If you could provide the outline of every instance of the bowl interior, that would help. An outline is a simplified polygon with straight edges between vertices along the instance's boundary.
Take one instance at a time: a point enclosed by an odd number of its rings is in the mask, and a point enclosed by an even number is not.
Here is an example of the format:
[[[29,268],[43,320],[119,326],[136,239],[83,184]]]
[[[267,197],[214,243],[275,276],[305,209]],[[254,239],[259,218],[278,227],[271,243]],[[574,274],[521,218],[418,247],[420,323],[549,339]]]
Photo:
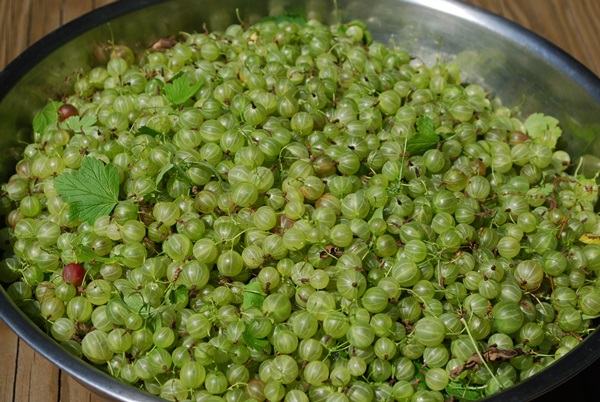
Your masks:
[[[111,41],[141,50],[158,38],[179,32],[201,31],[203,22],[211,30],[218,30],[238,21],[238,16],[251,23],[269,15],[279,15],[285,12],[300,14],[329,23],[359,19],[366,23],[376,40],[401,46],[431,65],[438,60],[454,60],[462,69],[464,81],[480,84],[493,92],[509,107],[520,107],[524,115],[538,111],[555,116],[561,121],[564,134],[561,146],[576,157],[588,155],[583,171],[596,172],[600,166],[600,140],[595,136],[600,108],[600,84],[598,78],[566,54],[539,37],[511,23],[468,5],[452,1],[380,0],[369,2],[354,0],[337,0],[337,9],[331,1],[309,0],[279,0],[259,1],[241,0],[201,1],[194,0],[164,1],[145,0],[137,2],[118,2],[97,10],[66,25],[38,42],[0,73],[0,147],[6,151],[0,154],[0,178],[4,180],[9,177],[26,141],[31,137],[31,119],[47,100],[69,91],[65,78],[79,69],[86,70],[103,61],[106,55],[102,48]],[[26,341],[52,361],[100,394],[124,401],[148,398],[109,378],[99,379],[97,370],[67,355],[19,312],[0,287],[0,316]],[[600,353],[600,336],[595,332],[580,348],[544,372],[543,378],[536,376],[497,397],[504,401],[530,399],[561,383],[593,361]]]

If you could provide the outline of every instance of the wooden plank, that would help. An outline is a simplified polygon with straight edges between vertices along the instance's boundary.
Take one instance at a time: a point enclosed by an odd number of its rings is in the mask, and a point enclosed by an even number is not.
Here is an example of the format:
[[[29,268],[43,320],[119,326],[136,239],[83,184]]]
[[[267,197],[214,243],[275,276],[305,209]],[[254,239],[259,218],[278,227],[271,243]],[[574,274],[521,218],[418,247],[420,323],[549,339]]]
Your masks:
[[[541,26],[545,37],[562,49],[569,53],[584,64],[588,65],[590,61],[577,36],[576,30],[572,29],[566,29],[570,24],[568,16],[571,9],[570,6],[571,2],[567,2],[560,0],[548,0],[545,7],[541,7],[538,11],[540,17],[544,22]]]
[[[0,354],[8,363],[3,368],[0,378],[0,400],[19,402],[39,401],[86,402],[106,402],[103,398],[94,395],[87,389],[33,350],[16,336],[4,323],[0,322]],[[16,1],[0,1],[0,35],[3,39],[0,43],[0,68],[2,68],[29,46],[53,30],[93,9],[112,2],[116,0],[38,0]]]
[[[15,391],[14,402],[48,401],[46,402],[59,401],[59,369],[32,349],[24,342],[20,340],[18,349],[19,359],[17,365],[17,376],[19,384]]]
[[[49,402],[53,401],[72,402],[107,402],[107,399],[92,394],[89,390],[67,374],[58,370],[54,365],[30,348],[25,342],[21,341],[4,322],[0,321],[0,353],[5,363],[0,372],[0,401],[13,401],[17,402],[24,401],[40,401]],[[16,384],[21,385],[15,389]],[[22,387],[25,383],[28,387]]]
[[[564,0],[546,0],[541,7],[539,2],[507,0],[468,0],[468,2],[509,19],[543,37],[568,53],[598,75],[600,74],[600,51],[600,34],[597,28],[597,17],[600,13],[600,2],[595,0],[568,1]]]
[[[598,75],[600,75],[600,36],[598,28],[598,17],[600,14],[600,2],[594,0],[568,1],[568,6],[566,11],[569,24],[573,29],[576,39],[581,45],[583,55],[586,61],[587,66]]]
[[[86,402],[105,402],[106,400],[93,394],[67,374],[62,372],[51,363],[33,350],[16,336],[4,323],[0,321],[0,354],[6,362],[0,375],[0,400],[19,402],[39,401]],[[0,0],[0,62],[1,69],[29,46],[53,30],[95,8],[114,2],[116,0],[30,0],[22,1]]]
[[[14,333],[4,322],[0,320],[0,355],[4,361],[4,365],[0,371],[0,401],[12,401],[14,396],[15,389],[14,388],[16,379],[17,359],[18,359],[17,350],[19,341],[17,336]]]
[[[546,35],[544,28],[544,22],[540,17],[539,10],[530,2],[525,2],[505,1],[503,0],[499,3],[501,10],[500,14],[506,18],[511,20],[526,28],[535,32],[542,36]]]
[[[23,0],[22,2],[10,1],[3,4],[0,8],[0,36],[4,38],[2,47],[0,47],[1,56],[0,60],[3,64],[7,64],[26,49],[29,44],[29,38],[28,31],[31,0]]]
[[[60,391],[60,396],[62,401],[72,401],[91,402],[92,395],[89,390],[84,387],[70,376],[62,371],[61,373],[60,382],[61,386]]]
[[[31,0],[32,4],[30,18],[29,32],[30,44],[42,38],[43,36],[59,27],[61,24],[61,4],[62,0]]]
[[[94,8],[93,5],[93,0],[63,0],[61,8],[61,21],[63,25],[78,17],[90,11]]]
[[[14,47],[9,50],[9,55],[12,59],[17,56],[25,49],[29,46],[29,37],[27,27],[30,23],[29,18],[31,6],[31,0],[23,0],[25,1],[13,2],[12,18],[16,28],[10,33],[13,39]]]
[[[0,66],[5,66],[11,60],[8,60],[8,52],[7,48],[9,47],[8,36],[8,32],[11,28],[10,21],[10,15],[9,11],[10,7],[10,3],[7,1],[0,1],[0,38],[3,38],[0,42]]]
[[[111,402],[107,399],[94,394],[87,388],[81,384],[72,377],[64,372],[61,372],[60,383],[61,384],[60,391],[60,402]]]
[[[115,2],[117,0],[93,0],[93,5],[94,9],[98,8],[111,3]]]

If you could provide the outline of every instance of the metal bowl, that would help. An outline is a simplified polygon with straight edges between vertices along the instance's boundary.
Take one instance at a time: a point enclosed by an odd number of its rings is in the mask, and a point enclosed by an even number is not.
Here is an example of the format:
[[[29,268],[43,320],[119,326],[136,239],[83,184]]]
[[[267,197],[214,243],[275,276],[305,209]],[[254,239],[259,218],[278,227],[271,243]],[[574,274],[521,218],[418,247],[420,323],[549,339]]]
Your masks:
[[[492,91],[509,107],[520,105],[524,114],[539,111],[555,116],[561,121],[564,134],[561,146],[576,157],[588,155],[584,170],[597,171],[600,166],[600,140],[592,136],[600,111],[600,80],[574,59],[547,41],[513,23],[467,4],[443,0],[338,0],[337,11],[331,1],[311,0],[275,0],[263,1],[241,0],[202,1],[196,0],[144,0],[133,2],[117,2],[96,10],[64,26],[40,40],[16,59],[0,73],[0,148],[4,150],[0,155],[0,179],[6,180],[12,172],[22,149],[22,143],[31,137],[31,122],[35,113],[50,98],[67,90],[64,78],[77,68],[88,69],[97,62],[98,48],[112,39],[136,49],[145,47],[158,38],[182,31],[200,30],[204,21],[210,30],[221,29],[237,21],[236,10],[247,22],[254,22],[267,15],[278,15],[287,11],[306,15],[328,23],[358,19],[366,22],[375,39],[386,43],[391,39],[431,65],[438,58],[457,61],[462,69],[464,81],[480,84]],[[160,400],[112,378],[94,367],[70,355],[40,330],[9,298],[0,286],[0,317],[24,340],[45,357],[97,394],[119,401],[156,401]],[[486,401],[519,401],[530,400],[547,392],[576,375],[600,356],[600,334],[597,329],[578,347],[542,372]]]

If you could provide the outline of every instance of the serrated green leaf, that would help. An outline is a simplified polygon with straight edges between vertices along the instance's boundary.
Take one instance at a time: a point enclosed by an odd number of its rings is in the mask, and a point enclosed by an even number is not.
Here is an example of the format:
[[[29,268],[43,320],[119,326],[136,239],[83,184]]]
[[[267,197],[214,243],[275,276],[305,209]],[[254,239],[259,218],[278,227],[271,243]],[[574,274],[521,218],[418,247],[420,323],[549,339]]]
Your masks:
[[[423,365],[415,362],[416,363],[413,363],[415,367],[415,390],[423,390],[427,389],[427,387],[425,379],[426,378],[424,373],[422,372],[428,370],[427,366],[424,367]]]
[[[540,189],[543,195],[548,196],[550,196],[554,190],[554,185],[549,183],[541,187]]]
[[[139,135],[143,134],[152,136],[153,137],[157,137],[163,135],[163,134],[147,126],[141,126],[134,135]]]
[[[250,282],[245,288],[243,292],[243,296],[242,309],[246,309],[254,307],[262,308],[263,303],[266,296],[263,292],[260,286],[257,282]]]
[[[418,118],[416,122],[417,132],[407,139],[406,152],[411,156],[424,154],[428,150],[436,147],[440,139],[439,135],[435,131],[435,127],[433,121],[427,116]]]
[[[429,117],[425,116],[418,118],[416,122],[417,129],[420,134],[431,136],[437,136],[436,132],[435,131],[435,126],[433,122]]]
[[[136,313],[141,311],[146,304],[144,301],[143,296],[137,292],[133,292],[122,296],[123,302],[127,305],[129,309]]]
[[[80,169],[64,173],[54,179],[54,186],[64,201],[70,203],[71,211],[75,217],[92,224],[98,217],[110,214],[118,202],[119,186],[120,179],[117,168],[111,164],[106,165],[101,161],[90,156],[83,158]]]
[[[176,289],[171,289],[168,293],[168,299],[171,304],[182,304],[187,305],[188,298],[189,294],[188,288],[184,285],[179,285]]]
[[[56,101],[51,101],[40,111],[36,114],[33,120],[33,127],[34,131],[38,133],[42,133],[48,126],[58,123],[58,110],[64,103]]]
[[[155,182],[156,186],[158,187],[161,182],[162,181],[165,174],[175,166],[174,164],[169,162],[163,166],[157,175]]]
[[[528,118],[523,123],[527,132],[527,134],[534,142],[545,145],[552,149],[554,149],[558,140],[562,134],[562,130],[558,125],[559,121],[555,118],[551,116],[547,116],[541,113],[535,113],[527,117]]]
[[[164,89],[166,98],[172,103],[176,105],[180,105],[192,97],[198,90],[202,84],[201,82],[197,82],[192,85],[187,75],[184,74],[174,79],[171,83],[166,84]]]
[[[157,330],[163,326],[162,320],[160,314],[156,313],[149,318],[146,325],[152,332],[156,332]]]
[[[383,215],[384,207],[378,207],[373,213],[369,221],[369,223],[376,219],[383,219]]]
[[[459,383],[454,382],[450,382],[445,389],[445,391],[448,395],[453,396],[459,398],[459,400],[472,401],[483,399],[484,395],[482,391],[475,389],[468,388],[463,385]]]
[[[107,263],[111,263],[115,262],[115,258],[99,256],[89,247],[81,244],[75,248],[75,253],[77,257],[77,261],[81,263],[82,262],[92,262],[94,261]]]
[[[349,359],[351,357],[348,352],[347,352],[344,350],[340,350],[336,352],[337,354],[340,358]]]
[[[82,117],[78,116],[72,116],[68,118],[64,121],[67,127],[77,133],[84,133],[88,132],[94,128],[97,120],[96,116],[92,115],[86,115]]]
[[[247,347],[256,350],[260,351],[265,348],[269,345],[269,341],[266,339],[260,339],[255,337],[250,333],[248,328],[246,328],[242,334],[242,338]]]
[[[94,115],[88,114],[90,115],[85,115],[80,119],[82,127],[91,127],[95,125],[97,121],[97,117]]]
[[[407,143],[406,152],[411,156],[419,155],[423,155],[427,150],[435,148],[438,142],[439,137],[425,136],[420,134],[416,134],[416,135],[410,138]]]
[[[206,162],[202,161],[197,161],[189,160],[192,158],[187,158],[189,159],[183,159],[183,161],[190,164],[191,165],[200,166],[205,168],[211,171],[215,177],[219,182],[223,182],[220,174],[215,168],[215,167]]]
[[[429,369],[429,367],[421,364],[417,362],[414,362],[413,364],[415,368],[415,378],[419,380],[421,381],[419,382],[425,382],[425,376],[424,372],[426,373]]]
[[[191,181],[189,177],[187,168],[179,164],[176,164],[175,166],[177,177],[184,182],[188,184],[190,188],[195,184]]]

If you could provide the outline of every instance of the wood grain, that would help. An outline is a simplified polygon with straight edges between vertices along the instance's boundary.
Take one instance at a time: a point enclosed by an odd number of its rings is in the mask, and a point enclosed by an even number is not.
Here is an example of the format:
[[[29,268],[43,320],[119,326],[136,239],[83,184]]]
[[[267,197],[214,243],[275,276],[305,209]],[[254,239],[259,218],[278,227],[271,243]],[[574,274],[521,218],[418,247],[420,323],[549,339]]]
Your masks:
[[[466,1],[506,18],[532,31],[553,43],[571,55],[591,70],[597,75],[600,75],[600,32],[598,28],[598,19],[600,15],[600,1],[594,0],[530,0],[526,1],[508,0],[471,0]]]
[[[596,74],[600,76],[600,32],[597,27],[597,22],[600,17],[600,0],[468,0],[468,2],[481,7],[515,22],[533,31],[552,42],[573,56]],[[19,340],[7,326],[0,320],[0,355],[4,362],[0,375],[0,402],[103,402],[101,398],[93,395],[69,376],[64,374],[33,350],[24,342]],[[110,0],[0,0],[0,70],[29,46],[53,30],[85,13],[114,1]]]
[[[50,401],[59,400],[58,384],[60,374],[58,369],[51,363],[32,350],[28,345],[20,340],[18,351],[19,359],[17,364],[16,377],[20,386],[15,389],[14,401],[41,401],[45,400]]]
[[[0,401],[13,401],[15,389],[16,378],[18,355],[18,347],[19,341],[16,335],[0,320],[0,354],[5,362],[5,364],[2,370],[0,370]]]

